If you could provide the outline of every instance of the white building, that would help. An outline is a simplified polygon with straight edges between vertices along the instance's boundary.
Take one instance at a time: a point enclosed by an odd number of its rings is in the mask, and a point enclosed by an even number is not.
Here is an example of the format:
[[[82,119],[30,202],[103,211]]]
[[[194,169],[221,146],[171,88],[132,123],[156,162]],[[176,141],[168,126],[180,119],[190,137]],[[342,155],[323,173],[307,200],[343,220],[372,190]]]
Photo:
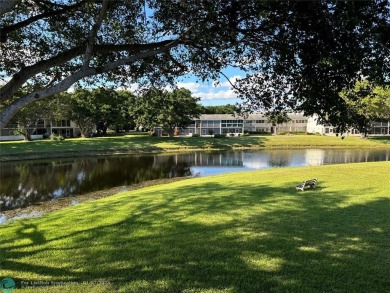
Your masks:
[[[208,114],[202,115],[185,129],[180,132],[185,135],[198,134],[202,136],[216,134],[241,134],[245,132],[272,133],[274,126],[266,121],[268,118],[263,114],[260,113],[256,114],[250,114],[244,117],[230,114]],[[298,113],[288,114],[291,120],[286,123],[280,124],[276,126],[278,132],[291,132],[298,133],[307,131],[307,126],[306,128],[308,118]]]
[[[191,135],[196,134],[202,136],[207,136],[217,134],[227,134],[237,136],[245,132],[252,133],[274,133],[274,126],[266,121],[269,119],[262,113],[257,113],[244,116],[246,117],[228,114],[209,114],[201,115],[200,118],[195,120],[186,128],[179,132],[183,135]],[[289,122],[277,125],[277,132],[302,133],[317,133],[323,135],[336,135],[335,127],[327,125],[319,124],[317,116],[307,117],[300,113],[292,113],[288,115],[291,120]],[[65,137],[76,137],[80,135],[80,130],[74,122],[69,120],[63,120],[51,121],[46,119],[39,122],[37,125],[31,126],[34,131],[32,139],[40,139],[53,133]],[[369,134],[374,135],[390,135],[390,120],[373,122],[373,126]],[[17,124],[8,124],[0,133],[0,140],[22,140],[22,136],[14,135],[17,128]],[[360,135],[358,130],[351,128],[346,135]],[[162,133],[161,126],[154,129],[160,136]]]
[[[72,137],[76,137],[80,135],[80,131],[76,124],[72,121],[68,120],[54,120],[45,119],[38,121],[38,123],[30,126],[29,129],[30,133],[32,133],[32,139],[41,139],[49,136],[52,134],[61,135],[67,138]],[[22,140],[24,136],[20,135],[15,135],[16,130],[19,128],[17,124],[8,123],[0,132],[0,141],[13,140]]]
[[[330,125],[318,124],[318,115],[313,115],[312,117],[308,117],[307,124],[307,133],[318,133],[322,135],[335,135],[337,131],[336,132],[336,128]],[[372,126],[368,134],[375,135],[390,135],[390,120],[385,120],[383,121],[377,121],[373,122]],[[349,128],[347,135],[360,135],[360,132],[354,128]]]

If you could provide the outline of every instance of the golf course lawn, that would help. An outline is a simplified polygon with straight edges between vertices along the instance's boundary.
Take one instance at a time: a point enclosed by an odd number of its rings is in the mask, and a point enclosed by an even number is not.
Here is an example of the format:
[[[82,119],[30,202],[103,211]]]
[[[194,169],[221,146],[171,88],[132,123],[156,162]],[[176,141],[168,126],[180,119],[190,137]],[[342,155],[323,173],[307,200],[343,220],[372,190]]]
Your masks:
[[[0,226],[0,276],[15,279],[17,292],[276,292],[387,292],[390,287],[390,162],[379,162],[295,168],[282,168],[190,179],[128,192],[62,209],[39,218],[19,220]],[[318,187],[312,190],[296,191],[294,186],[302,181],[318,177]]]
[[[172,138],[164,137],[153,137],[146,135],[127,135],[123,136],[114,136],[91,138],[85,139],[81,138],[71,139],[66,139],[62,141],[40,140],[29,142],[20,141],[14,142],[0,142],[0,161],[29,159],[34,158],[89,156],[100,154],[130,153],[139,152],[155,152],[203,150],[262,149],[277,148],[275,149],[299,148],[390,148],[390,137],[371,137],[367,139],[362,139],[359,137],[348,137],[343,140],[339,137],[333,136],[297,135],[286,136],[282,135],[276,136],[249,136],[222,138],[202,137],[176,137]]]

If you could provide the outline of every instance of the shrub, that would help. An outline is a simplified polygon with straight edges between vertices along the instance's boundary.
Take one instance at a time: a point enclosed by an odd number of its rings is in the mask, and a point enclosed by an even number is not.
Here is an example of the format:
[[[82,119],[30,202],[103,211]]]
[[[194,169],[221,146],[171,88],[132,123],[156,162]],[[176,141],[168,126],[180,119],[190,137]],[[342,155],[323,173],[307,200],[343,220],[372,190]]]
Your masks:
[[[53,133],[54,134],[51,134],[49,138],[52,140],[57,141],[61,141],[65,139],[62,135],[57,135]]]
[[[248,131],[249,134],[253,134],[257,135],[255,134],[260,135],[271,135],[271,134],[270,132],[260,131]]]
[[[227,136],[224,134],[216,134],[215,133],[214,138],[224,138]]]
[[[192,137],[200,137],[200,135],[198,134],[192,134]]]

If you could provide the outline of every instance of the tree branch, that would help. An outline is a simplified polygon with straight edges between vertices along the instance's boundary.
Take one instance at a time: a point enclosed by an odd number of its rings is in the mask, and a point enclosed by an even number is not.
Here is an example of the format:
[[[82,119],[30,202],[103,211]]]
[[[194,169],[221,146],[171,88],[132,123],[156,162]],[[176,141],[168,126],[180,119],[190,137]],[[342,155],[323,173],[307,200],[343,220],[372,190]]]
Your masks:
[[[35,64],[22,69],[11,78],[0,90],[0,102],[12,97],[14,94],[27,80],[35,75],[55,66],[61,65],[79,56],[85,52],[85,46],[79,46],[59,54],[49,59],[40,61]],[[151,50],[170,44],[173,40],[168,40],[149,44],[132,44],[114,45],[110,44],[106,45],[95,45],[94,48],[95,53],[103,53],[123,51],[140,51]]]
[[[102,7],[93,27],[90,31],[88,36],[86,50],[84,56],[83,67],[89,67],[89,63],[93,53],[94,41],[97,34],[99,30],[104,19],[108,9],[109,2],[108,0],[104,0],[102,4]]]
[[[239,91],[239,88],[234,85],[236,84],[233,84],[227,76],[221,71],[219,73],[224,76],[232,87],[234,89],[238,91]]]
[[[21,0],[0,0],[0,16],[1,16],[6,13],[12,10],[17,4],[21,2]]]
[[[179,40],[174,40],[160,47],[147,51],[141,52],[137,54],[111,62],[99,68],[82,68],[50,88],[45,88],[38,91],[27,94],[14,101],[4,109],[0,116],[0,130],[4,127],[18,110],[33,102],[40,100],[53,95],[67,90],[76,82],[86,77],[101,74],[117,68],[117,67],[125,65],[133,61],[156,55],[167,51],[180,43]]]
[[[63,14],[76,9],[82,6],[86,3],[86,1],[82,1],[80,2],[70,6],[68,6],[60,10],[56,10],[43,13],[29,18],[25,20],[9,26],[4,27],[0,29],[0,43],[5,43],[7,39],[9,34],[15,31],[27,26],[32,23],[41,19],[55,16]],[[10,2],[12,2],[9,0],[0,0],[1,1]],[[0,16],[1,14],[1,9],[0,11]],[[17,0],[15,0],[16,3]]]

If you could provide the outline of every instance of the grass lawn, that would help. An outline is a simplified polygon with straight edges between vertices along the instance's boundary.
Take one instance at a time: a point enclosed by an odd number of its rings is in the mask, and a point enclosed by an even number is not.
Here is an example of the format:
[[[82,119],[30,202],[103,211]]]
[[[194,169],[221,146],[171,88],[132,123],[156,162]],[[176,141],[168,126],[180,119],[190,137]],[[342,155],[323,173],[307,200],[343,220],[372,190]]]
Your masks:
[[[161,137],[152,137],[144,135],[128,135],[124,136],[104,137],[86,139],[67,139],[63,141],[56,141],[44,140],[29,142],[0,142],[0,148],[1,160],[35,158],[40,158],[49,156],[60,157],[92,155],[101,153],[102,154],[137,152],[198,150],[201,149],[211,150],[216,149],[238,149],[249,148],[253,149],[272,148],[296,148],[319,147],[358,148],[390,148],[390,137],[382,138],[378,138],[362,139],[358,137],[347,137],[344,141],[339,137],[302,135],[290,136],[251,136],[220,139],[212,138],[197,138],[177,137],[173,138]]]
[[[35,285],[33,289],[19,289],[14,292],[273,292],[388,292],[390,285],[390,216],[390,163],[380,162],[297,168],[275,169],[198,178],[145,188],[66,208],[36,219],[20,220],[0,226],[0,277],[12,277],[18,285]],[[318,188],[301,192],[294,189],[301,180],[319,178]]]

